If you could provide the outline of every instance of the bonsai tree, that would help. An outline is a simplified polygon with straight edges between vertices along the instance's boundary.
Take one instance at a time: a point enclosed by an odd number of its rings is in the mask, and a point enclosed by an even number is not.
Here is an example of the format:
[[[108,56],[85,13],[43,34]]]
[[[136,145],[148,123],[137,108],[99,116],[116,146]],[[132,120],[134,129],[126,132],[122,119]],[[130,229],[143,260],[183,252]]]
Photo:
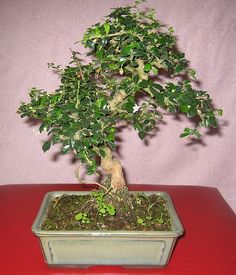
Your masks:
[[[31,103],[21,103],[18,111],[21,117],[28,117],[42,121],[38,131],[47,131],[49,138],[41,147],[45,153],[53,144],[62,144],[61,150],[62,154],[73,152],[76,158],[87,165],[87,174],[99,174],[99,164],[105,174],[109,175],[111,187],[115,191],[125,188],[125,181],[120,161],[112,155],[116,148],[116,139],[117,129],[122,126],[132,125],[142,140],[151,132],[157,123],[163,119],[162,109],[166,110],[172,113],[181,113],[194,120],[197,126],[192,129],[186,127],[180,137],[200,137],[199,127],[218,127],[216,115],[222,115],[222,110],[214,109],[208,92],[194,89],[191,82],[195,80],[195,71],[188,68],[188,63],[183,52],[177,51],[176,40],[173,34],[173,28],[161,24],[155,17],[154,11],[150,9],[145,11],[140,10],[138,4],[143,1],[136,1],[134,5],[116,8],[103,21],[88,28],[82,39],[82,44],[89,49],[90,62],[86,63],[81,61],[79,52],[72,51],[72,56],[70,64],[64,68],[50,63],[49,67],[53,68],[59,75],[61,82],[60,86],[53,92],[49,93],[43,90],[32,88],[29,93]],[[168,76],[167,81],[163,83],[162,75]],[[179,81],[173,81],[177,75]]]

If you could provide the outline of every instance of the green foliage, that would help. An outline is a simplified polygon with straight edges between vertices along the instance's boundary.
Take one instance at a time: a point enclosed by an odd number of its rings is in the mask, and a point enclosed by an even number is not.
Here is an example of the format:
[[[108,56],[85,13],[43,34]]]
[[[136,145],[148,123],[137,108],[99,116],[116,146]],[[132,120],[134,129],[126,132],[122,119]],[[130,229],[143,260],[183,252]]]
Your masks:
[[[141,205],[143,203],[142,200],[143,199],[146,201],[147,205],[146,210],[147,208],[147,214],[145,217],[141,218],[138,217],[137,222],[139,224],[145,227],[147,223],[148,222],[152,222],[156,223],[160,225],[162,225],[164,222],[163,212],[161,211],[160,210],[160,215],[156,216],[150,213],[153,213],[151,212],[155,207],[158,208],[160,207],[160,204],[159,206],[155,200],[155,203],[151,202],[151,197],[143,193],[139,193],[140,196],[136,198],[136,201],[138,205]]]
[[[197,90],[192,87],[190,79],[177,83],[168,82],[164,84],[158,83],[159,73],[164,72],[171,77],[188,75],[191,79],[195,79],[195,71],[188,68],[188,62],[185,58],[185,54],[177,50],[176,43],[172,27],[164,27],[155,17],[155,13],[152,9],[145,11],[139,10],[138,6],[143,0],[137,0],[134,6],[128,6],[116,8],[106,17],[104,22],[98,23],[87,29],[81,43],[90,50],[89,55],[93,58],[89,64],[84,65],[79,58],[79,53],[73,51],[70,64],[64,68],[50,63],[49,67],[56,71],[60,77],[61,83],[57,90],[51,93],[33,87],[29,93],[31,103],[22,103],[18,111],[21,117],[31,117],[41,121],[40,132],[46,131],[50,139],[44,143],[42,148],[45,153],[53,144],[61,144],[61,153],[66,154],[72,151],[81,162],[87,164],[87,174],[96,173],[97,167],[96,156],[104,157],[105,153],[103,147],[109,147],[115,151],[115,141],[117,125],[131,124],[142,140],[155,126],[158,120],[163,119],[162,109],[175,113],[181,113],[190,118],[196,118],[199,124],[193,129],[185,128],[180,137],[186,137],[193,136],[200,137],[199,127],[218,127],[216,115],[222,115],[222,110],[215,110],[212,106],[212,100],[206,91]],[[105,212],[113,213],[111,209],[105,208]],[[138,100],[141,95],[142,101]]]
[[[86,224],[90,223],[90,219],[88,217],[87,213],[80,212],[76,214],[74,218],[76,219],[74,220],[80,221],[82,223],[86,223]]]
[[[138,218],[137,221],[138,224],[145,226],[146,225],[143,219],[142,218]]]
[[[197,129],[195,129],[185,128],[183,132],[183,133],[179,136],[183,138],[185,137],[196,136],[194,137],[200,138],[201,136],[201,135]]]
[[[105,200],[105,196],[104,192],[100,191],[94,191],[96,192],[92,192],[92,197],[95,198],[97,204],[98,210],[99,215],[104,216],[106,216],[108,213],[110,216],[114,216],[116,214],[116,210],[114,206],[113,205],[106,202]]]

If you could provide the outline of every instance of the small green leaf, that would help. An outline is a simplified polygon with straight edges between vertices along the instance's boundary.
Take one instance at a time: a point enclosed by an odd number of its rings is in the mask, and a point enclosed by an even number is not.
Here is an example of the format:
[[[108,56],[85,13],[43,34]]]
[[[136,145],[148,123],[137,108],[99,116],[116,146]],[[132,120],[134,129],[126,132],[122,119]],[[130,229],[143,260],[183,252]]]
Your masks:
[[[184,66],[181,64],[177,64],[174,70],[175,74],[177,74],[181,72],[182,70],[183,72]]]
[[[108,35],[110,30],[110,24],[108,23],[104,23],[104,26],[103,24],[106,34],[107,35]]]
[[[141,131],[138,133],[139,138],[142,140],[144,139],[146,135],[145,132]]]
[[[137,75],[136,74],[133,78],[134,83],[137,84],[139,81],[139,76]]]
[[[194,80],[196,80],[196,72],[194,70],[190,69],[188,71],[188,76]]]
[[[152,68],[152,65],[150,63],[146,63],[144,66],[144,70],[145,72],[149,72]]]
[[[76,214],[74,218],[78,221],[82,220],[83,216],[83,213],[82,212],[78,212],[80,213]]]
[[[109,69],[113,70],[117,70],[119,67],[119,65],[114,63],[109,63],[111,64],[108,64]],[[106,52],[106,54],[107,54],[107,53]]]
[[[140,88],[147,88],[149,84],[150,83],[146,80],[142,80],[139,84]]]
[[[130,113],[133,113],[133,109],[135,104],[134,99],[135,98],[129,97],[125,105],[125,109]]]
[[[153,65],[151,70],[156,76],[158,73],[158,69],[154,66]]]
[[[163,224],[164,222],[163,218],[161,217],[157,219],[157,220],[159,224]]]
[[[109,215],[114,216],[116,212],[115,207],[113,205],[109,205],[107,206],[107,210],[109,214]]]
[[[183,91],[187,91],[192,90],[191,83],[191,81],[189,80],[184,80],[183,83]]]
[[[142,218],[138,218],[137,223],[141,225],[145,225],[144,220]]]
[[[179,136],[182,138],[184,138],[190,136],[190,133],[183,133]]]
[[[42,149],[44,152],[44,153],[50,149],[51,145],[51,140],[48,140],[50,141],[45,142],[42,147]]]
[[[111,132],[111,133],[108,134],[107,139],[109,141],[114,141],[115,137],[115,134]]]
[[[106,106],[107,102],[105,98],[102,97],[98,99],[97,100],[95,104],[97,105],[97,107],[102,109]]]
[[[98,50],[96,54],[98,59],[102,59],[105,53],[105,50],[103,48],[99,50],[99,52]]]
[[[180,136],[182,138],[183,138],[187,137],[191,135],[191,129],[187,128],[185,128],[183,132]]]
[[[98,26],[97,26],[95,30],[95,34],[98,36],[102,35],[101,34],[101,32]]]
[[[173,27],[169,27],[168,30],[170,34],[173,34],[174,32],[174,28]]]
[[[95,173],[97,168],[96,164],[94,163],[90,165],[89,165],[87,169],[87,175],[91,175]],[[87,163],[87,160],[86,161]]]
[[[100,208],[99,211],[100,213],[105,214],[106,213],[106,209],[104,208]]]
[[[122,47],[121,52],[121,53],[123,56],[127,56],[130,55],[131,51],[131,49],[130,45],[129,45]]]
[[[201,136],[201,135],[197,129],[195,129],[193,133],[193,135],[194,135],[198,138],[202,137]]]
[[[217,112],[218,112],[218,116],[222,116],[223,114],[223,110],[222,109],[218,109]]]
[[[187,104],[181,104],[180,107],[181,112],[186,113],[190,110],[191,106]]]
[[[184,129],[185,134],[186,133],[191,133],[191,129],[187,127]]]
[[[47,124],[48,123],[44,122],[40,125],[39,130],[40,133],[44,131],[47,131],[48,127],[47,129]]]
[[[202,137],[201,136],[201,135],[198,130],[199,129],[195,129],[185,128],[184,131],[180,136],[182,138],[184,138],[190,136],[196,136],[198,138]]]
[[[71,149],[69,144],[68,144],[64,146],[63,146],[61,150],[62,154],[67,154],[70,150]]]

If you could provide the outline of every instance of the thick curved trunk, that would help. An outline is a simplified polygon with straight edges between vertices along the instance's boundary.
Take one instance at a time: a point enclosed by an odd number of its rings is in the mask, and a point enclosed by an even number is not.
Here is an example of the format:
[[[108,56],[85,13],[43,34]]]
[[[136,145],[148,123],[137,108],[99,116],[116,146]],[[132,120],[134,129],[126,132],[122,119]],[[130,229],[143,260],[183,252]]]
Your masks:
[[[104,150],[106,154],[104,158],[103,156],[101,159],[101,166],[105,173],[110,175],[111,177],[111,185],[114,191],[119,190],[124,188],[126,184],[125,181],[123,173],[122,168],[120,161],[116,158],[112,156],[112,152],[111,151],[107,146]]]

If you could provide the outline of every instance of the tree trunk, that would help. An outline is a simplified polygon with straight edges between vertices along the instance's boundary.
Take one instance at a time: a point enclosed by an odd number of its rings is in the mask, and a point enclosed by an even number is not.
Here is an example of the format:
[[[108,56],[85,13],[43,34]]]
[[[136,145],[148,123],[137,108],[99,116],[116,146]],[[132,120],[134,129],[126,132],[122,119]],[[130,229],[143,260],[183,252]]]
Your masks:
[[[120,161],[116,158],[112,156],[112,152],[111,151],[107,146],[104,150],[106,154],[104,158],[103,156],[101,159],[101,166],[105,173],[110,175],[111,177],[111,185],[114,191],[119,190],[124,188],[126,184],[125,181],[123,173],[122,168]]]

